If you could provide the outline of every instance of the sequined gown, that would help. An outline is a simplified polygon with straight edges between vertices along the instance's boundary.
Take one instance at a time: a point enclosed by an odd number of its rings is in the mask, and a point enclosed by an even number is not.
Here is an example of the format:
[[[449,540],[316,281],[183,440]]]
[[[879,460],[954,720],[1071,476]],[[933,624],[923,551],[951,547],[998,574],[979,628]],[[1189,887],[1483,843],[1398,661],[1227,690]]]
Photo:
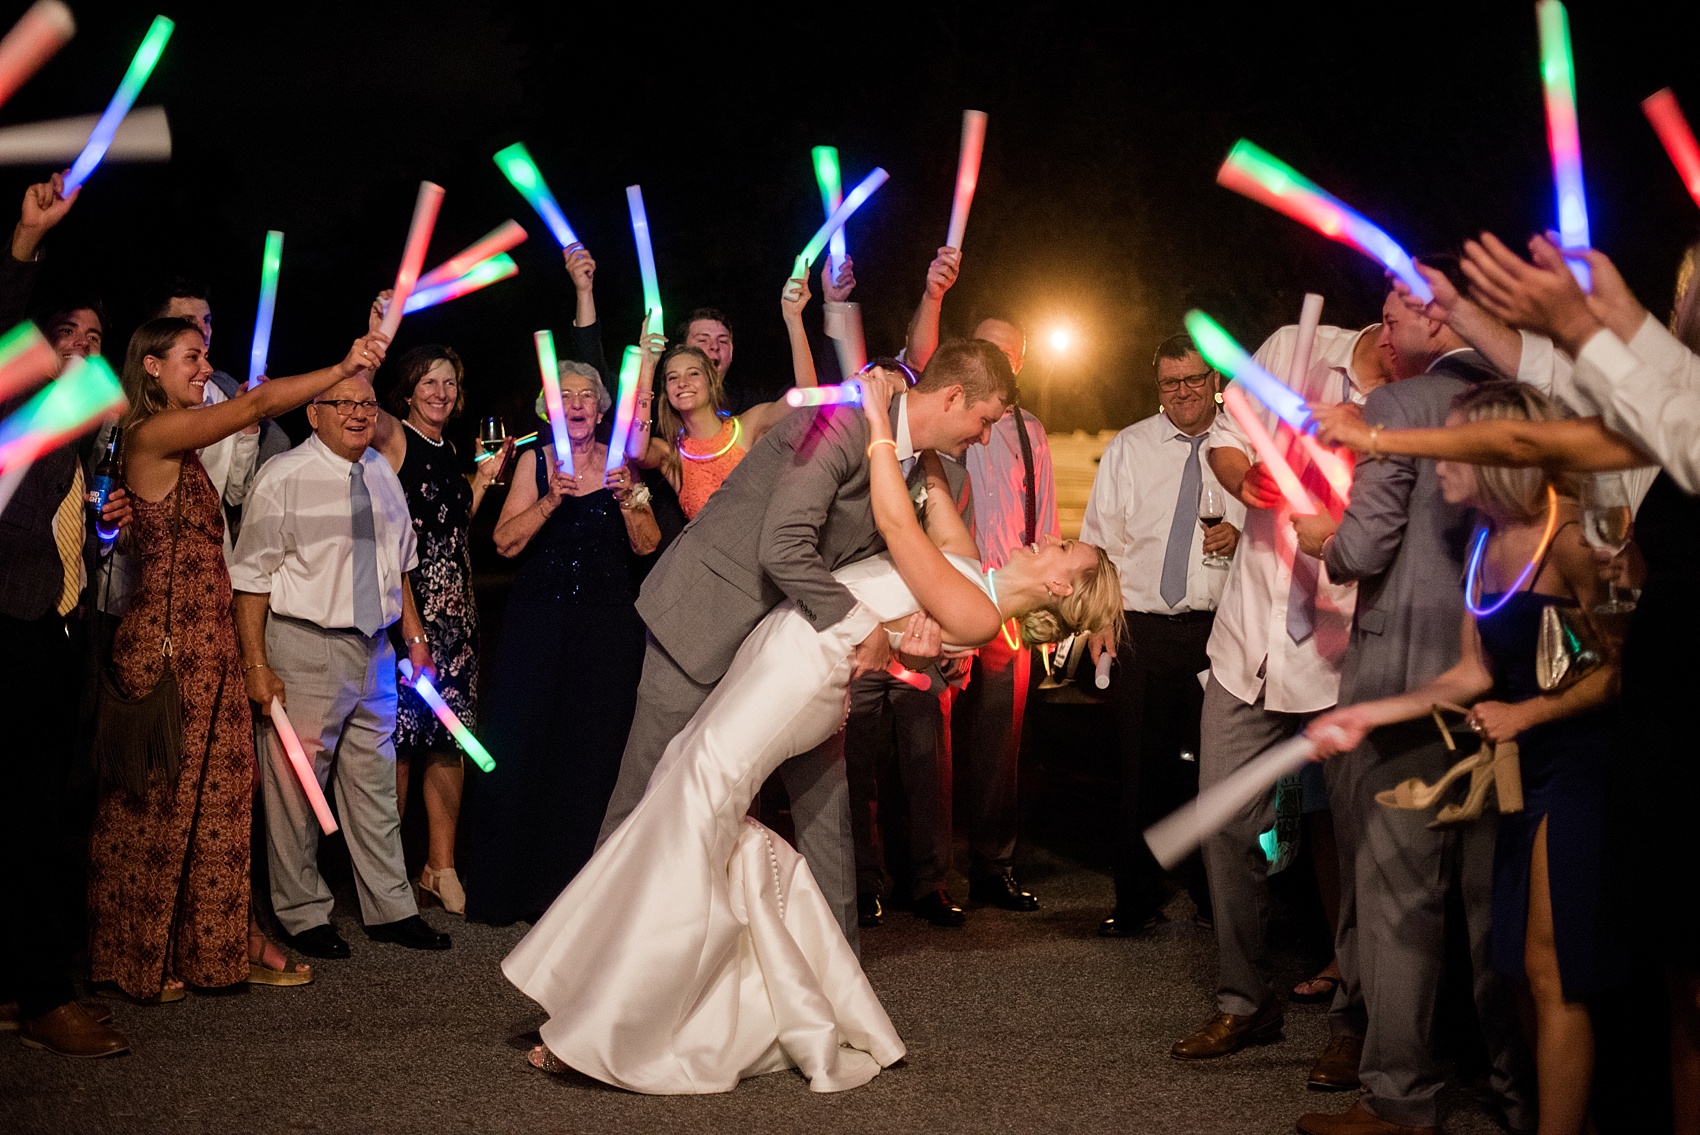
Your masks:
[[[635,707],[644,649],[644,628],[634,606],[642,576],[660,553],[640,558],[632,554],[620,508],[609,490],[564,499],[519,555],[484,707],[482,739],[496,761],[495,771],[474,777],[467,798],[467,918],[500,925],[540,915],[589,859],[613,788]],[[662,476],[645,471],[665,540],[679,528],[666,519],[674,495]],[[543,460],[535,463],[539,497],[548,492]]]
[[[435,685],[447,703],[469,728],[475,728],[478,684],[478,623],[471,581],[470,535],[472,492],[450,443],[434,444],[404,422],[405,456],[398,476],[406,492],[418,547],[419,567],[409,575],[438,675]],[[459,751],[441,723],[412,689],[404,686],[399,691],[394,741],[398,755],[406,759],[432,750],[451,753]]]
[[[176,488],[158,504],[134,497],[132,532],[142,562],[140,583],[114,641],[113,664],[119,681],[133,694],[149,690],[158,682],[177,493],[183,495],[170,620],[174,670],[183,702],[182,754],[176,783],[155,780],[141,799],[116,791],[100,799],[91,839],[89,892],[92,978],[115,983],[138,999],[158,995],[167,975],[193,986],[218,987],[245,981],[248,973],[247,934],[250,888],[250,829],[254,767],[253,731],[231,614],[232,591],[223,551],[224,520],[218,496],[196,456],[186,455]]]

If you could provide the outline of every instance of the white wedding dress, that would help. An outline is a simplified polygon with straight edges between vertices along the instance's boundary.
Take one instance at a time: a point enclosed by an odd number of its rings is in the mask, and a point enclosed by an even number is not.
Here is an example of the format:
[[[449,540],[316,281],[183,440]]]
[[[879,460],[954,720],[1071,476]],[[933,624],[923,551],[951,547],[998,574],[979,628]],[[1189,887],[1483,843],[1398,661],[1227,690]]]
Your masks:
[[[839,1091],[863,1085],[906,1051],[804,861],[784,840],[744,814],[762,783],[780,763],[829,739],[845,721],[851,650],[879,623],[913,614],[918,603],[884,554],[835,572],[861,603],[848,618],[819,633],[787,601],[768,614],[747,638],[724,677],[687,726],[669,745],[639,805],[502,963],[506,977],[550,1014],[541,1038],[558,1060],[597,1079],[638,1093],[683,1094],[730,1091],[743,1078],[796,1066],[816,1092]],[[986,586],[977,561],[949,557],[965,575]]]

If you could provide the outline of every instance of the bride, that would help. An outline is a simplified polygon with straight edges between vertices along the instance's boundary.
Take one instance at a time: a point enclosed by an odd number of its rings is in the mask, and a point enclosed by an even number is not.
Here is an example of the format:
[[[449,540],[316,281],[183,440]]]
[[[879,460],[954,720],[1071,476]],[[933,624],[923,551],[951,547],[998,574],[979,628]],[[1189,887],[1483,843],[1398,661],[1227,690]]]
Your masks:
[[[817,633],[788,600],[770,612],[745,641],[723,680],[667,749],[637,807],[503,962],[504,975],[550,1014],[530,1062],[551,1072],[571,1068],[623,1089],[654,1094],[729,1092],[741,1078],[798,1067],[816,1092],[840,1091],[864,1084],[906,1051],[802,858],[783,839],[744,814],[765,779],[780,763],[827,740],[844,722],[853,646],[844,622]],[[1020,618],[1029,643],[1092,632],[1121,618],[1121,597],[1113,566],[1098,547],[1051,538],[1015,554],[1004,568],[982,574],[976,548],[954,507],[938,456],[926,453],[923,530],[899,465],[886,399],[869,394],[870,504],[889,552],[841,568],[834,576],[894,629],[922,608],[939,623],[944,641],[970,647],[989,641],[1008,617]]]

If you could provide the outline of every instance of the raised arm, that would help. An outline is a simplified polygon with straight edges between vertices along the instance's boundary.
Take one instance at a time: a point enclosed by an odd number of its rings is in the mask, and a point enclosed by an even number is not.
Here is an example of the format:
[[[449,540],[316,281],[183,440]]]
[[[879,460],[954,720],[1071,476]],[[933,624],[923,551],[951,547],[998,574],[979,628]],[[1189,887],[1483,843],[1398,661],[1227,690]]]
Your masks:
[[[960,250],[942,246],[928,268],[923,295],[911,320],[906,335],[905,357],[908,364],[918,372],[924,368],[939,345],[942,301],[945,294],[956,281],[960,265]]]
[[[618,377],[610,374],[598,322],[593,289],[593,282],[596,263],[582,243],[576,243],[563,250],[564,263],[575,288],[575,314],[569,333],[572,356],[596,369],[610,388]]]
[[[1623,436],[1607,429],[1599,418],[1583,418],[1554,421],[1482,420],[1441,428],[1408,429],[1373,427],[1347,406],[1311,406],[1318,423],[1318,437],[1327,445],[1344,445],[1373,458],[1393,455],[1513,467],[1540,467],[1553,471],[1602,471],[1632,469],[1652,464],[1654,460]]]
[[[811,296],[806,271],[803,276],[788,279],[782,291],[781,307],[790,347],[795,385],[799,387],[813,387],[819,384],[811,349],[803,322],[803,313]]]

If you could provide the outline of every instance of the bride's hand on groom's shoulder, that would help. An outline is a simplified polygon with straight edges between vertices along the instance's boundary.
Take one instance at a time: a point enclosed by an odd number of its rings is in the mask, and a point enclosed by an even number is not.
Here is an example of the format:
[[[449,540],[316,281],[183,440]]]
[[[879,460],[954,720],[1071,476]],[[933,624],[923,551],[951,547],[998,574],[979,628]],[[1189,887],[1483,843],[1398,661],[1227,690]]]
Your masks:
[[[907,382],[901,374],[881,367],[874,367],[858,379],[864,390],[863,404],[865,412],[883,417],[887,412],[890,402],[900,393],[907,389]]]

